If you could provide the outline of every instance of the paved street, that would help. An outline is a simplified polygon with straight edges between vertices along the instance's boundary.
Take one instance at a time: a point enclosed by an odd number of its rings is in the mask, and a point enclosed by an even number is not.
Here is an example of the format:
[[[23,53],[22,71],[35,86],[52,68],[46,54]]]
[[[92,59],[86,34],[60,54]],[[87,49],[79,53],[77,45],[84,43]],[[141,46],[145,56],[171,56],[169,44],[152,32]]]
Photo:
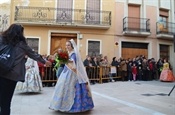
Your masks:
[[[78,115],[132,115],[175,115],[175,88],[174,90],[169,97],[168,94],[175,84],[175,82],[171,83],[167,82],[153,81],[135,81],[137,82],[129,81],[125,82],[117,81],[118,82],[114,82],[99,84],[91,85],[91,88],[95,106],[95,108],[91,111],[83,113],[75,114]],[[54,87],[44,87],[42,92],[38,94],[20,94],[22,93],[16,91],[12,102],[12,115],[67,115],[66,113],[62,113],[57,111],[55,111],[48,109],[49,103],[51,99],[53,91],[54,91]]]

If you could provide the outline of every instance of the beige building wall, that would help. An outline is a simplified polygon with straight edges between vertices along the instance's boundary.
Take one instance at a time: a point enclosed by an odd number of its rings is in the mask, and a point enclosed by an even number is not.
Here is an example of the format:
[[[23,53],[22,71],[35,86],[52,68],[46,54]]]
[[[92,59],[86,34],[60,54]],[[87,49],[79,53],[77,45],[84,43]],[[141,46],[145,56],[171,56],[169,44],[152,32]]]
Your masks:
[[[157,61],[160,57],[159,58],[160,53],[159,46],[160,44],[169,45],[170,49],[170,63],[172,64],[174,73],[175,73],[175,54],[173,50],[174,46],[173,42],[172,40],[158,39],[156,35],[156,22],[160,21],[159,20],[159,8],[165,9],[169,10],[169,22],[175,22],[174,3],[175,5],[174,0],[114,0],[116,1],[115,5],[116,13],[115,17],[116,19],[116,27],[115,31],[117,36],[116,35],[115,40],[119,42],[119,44],[117,48],[116,49],[118,55],[118,59],[122,54],[121,49],[122,49],[121,42],[125,41],[128,42],[148,43],[148,58],[152,58],[153,56]],[[127,17],[128,15],[128,4],[131,4],[140,5],[140,18],[146,18],[150,19],[150,29],[151,33],[150,36],[145,37],[141,37],[125,36],[120,33],[122,33],[122,29],[123,17]]]
[[[83,37],[84,38],[80,39],[77,37],[78,44],[78,48],[79,46],[82,57],[84,60],[87,54],[88,45],[87,47],[88,40],[96,40],[101,42],[101,48],[100,50],[101,54],[106,55],[107,55],[110,60],[112,59],[112,58],[115,54],[114,32],[115,26],[114,27],[115,20],[114,5],[115,1],[113,0],[102,0],[101,6],[101,10],[104,11],[110,11],[112,12],[111,17],[112,17],[111,26],[109,29],[101,29],[89,28],[69,27],[51,26],[25,25],[24,24],[25,32],[25,36],[29,38],[39,38],[39,53],[49,55],[50,53],[51,32],[66,33],[76,33],[77,35],[81,34]],[[26,6],[45,7],[51,7],[56,8],[56,0],[51,0],[47,1],[47,3],[42,0],[26,0],[24,3],[24,0],[13,0],[11,10],[13,12],[15,12],[15,6],[25,5]],[[74,0],[73,4],[73,8],[76,9],[85,9],[86,7],[86,0]],[[11,16],[11,23],[15,22],[14,21],[14,13],[12,13]]]
[[[153,45],[156,44],[157,44],[156,31],[156,23],[158,19],[157,18],[157,8],[154,6],[146,6],[146,18],[150,19],[150,23],[151,35],[144,39],[147,39],[150,43],[150,48],[149,52],[150,52],[149,58],[150,58],[154,57],[157,61],[158,60],[157,53],[158,55],[157,45]]]
[[[122,57],[121,56],[121,42],[120,42],[122,38],[123,26],[123,19],[125,16],[125,4],[122,2],[116,2],[115,5],[116,6],[115,9],[115,15],[116,13],[115,17],[115,21],[116,19],[115,24],[115,28],[116,26],[115,30],[116,34],[114,42],[117,42],[118,44],[119,45],[115,46],[115,51],[116,49],[115,54],[115,56],[118,58]]]

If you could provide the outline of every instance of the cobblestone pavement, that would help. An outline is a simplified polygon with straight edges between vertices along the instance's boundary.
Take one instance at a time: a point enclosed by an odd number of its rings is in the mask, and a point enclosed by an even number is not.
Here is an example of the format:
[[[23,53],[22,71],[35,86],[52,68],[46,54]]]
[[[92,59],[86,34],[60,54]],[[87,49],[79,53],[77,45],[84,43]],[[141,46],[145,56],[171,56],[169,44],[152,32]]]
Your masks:
[[[77,113],[73,115],[175,115],[175,88],[172,92],[170,96],[168,96],[169,93],[175,84],[175,82],[171,83],[170,82],[150,81],[134,81],[136,82],[131,81],[121,82],[123,81],[119,81],[115,82],[112,82],[100,84],[91,85],[91,88],[94,102],[95,106],[93,110],[83,113]],[[12,105],[11,109],[12,109],[11,115],[66,115],[69,113],[63,113],[56,111],[55,111],[48,109],[49,103],[51,99],[54,89],[54,87],[44,87],[41,93],[35,94],[23,94],[19,92],[15,91],[14,97],[13,98]]]

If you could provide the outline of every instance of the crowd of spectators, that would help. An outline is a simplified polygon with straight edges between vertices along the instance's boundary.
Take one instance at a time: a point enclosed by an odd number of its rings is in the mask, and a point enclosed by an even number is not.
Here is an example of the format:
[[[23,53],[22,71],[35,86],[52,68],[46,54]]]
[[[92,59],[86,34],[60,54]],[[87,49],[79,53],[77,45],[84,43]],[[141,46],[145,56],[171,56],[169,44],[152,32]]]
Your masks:
[[[92,57],[87,55],[85,60],[84,58],[83,62],[85,67],[98,67],[103,66],[101,67],[108,66],[115,66],[117,70],[117,76],[121,76],[121,80],[124,81],[132,81],[141,80],[145,81],[154,80],[159,80],[159,78],[163,65],[163,60],[165,59],[160,59],[157,61],[153,58],[148,59],[144,56],[143,55],[137,56],[134,58],[130,58],[126,59],[122,58],[117,59],[116,57],[113,57],[111,62],[109,61],[107,56],[99,55],[95,57]],[[57,71],[56,70],[55,66],[56,62],[55,59],[55,55],[48,55],[50,56],[43,55],[43,58],[52,62],[52,67],[53,71]],[[46,77],[46,75],[44,75],[45,71],[45,67],[43,64],[39,63],[38,63],[40,71],[41,77]],[[89,71],[91,70],[86,68],[86,70],[89,77]],[[51,75],[55,78],[53,79],[56,79],[56,75]],[[53,74],[55,72],[51,73]],[[111,80],[112,82],[112,79]]]
[[[112,62],[109,62],[107,56],[102,57],[102,55],[100,55],[96,57],[86,56],[86,58],[84,61],[84,65],[85,67],[102,66],[115,66],[117,69],[117,75],[122,77],[122,81],[131,81],[142,80],[146,81],[151,80],[159,80],[159,78],[161,71],[163,67],[163,60],[165,59],[160,59],[157,61],[153,58],[148,59],[144,56],[143,55],[137,56],[134,58],[127,58],[129,59],[120,58],[118,59],[115,57],[112,58]],[[87,73],[89,73],[88,70],[87,68]]]

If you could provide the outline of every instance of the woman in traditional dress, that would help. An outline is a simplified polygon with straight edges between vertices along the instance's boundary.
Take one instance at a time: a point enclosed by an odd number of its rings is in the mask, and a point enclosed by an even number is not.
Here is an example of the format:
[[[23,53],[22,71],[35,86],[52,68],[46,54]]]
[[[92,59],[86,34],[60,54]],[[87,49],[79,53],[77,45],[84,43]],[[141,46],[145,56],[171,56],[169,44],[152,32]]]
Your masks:
[[[94,106],[94,104],[92,98],[89,81],[79,53],[75,42],[71,39],[70,41],[66,42],[66,47],[68,51],[69,55],[70,58],[68,63],[66,64],[65,65],[63,70],[55,87],[55,89],[49,108],[54,110],[58,110],[62,112],[74,113],[87,111],[92,109]]]
[[[172,71],[171,71],[169,66],[170,66],[166,59],[164,59],[163,68],[163,69],[160,75],[160,81],[166,81],[170,82],[175,81],[175,77],[173,75]]]
[[[27,61],[25,65],[26,67],[25,82],[18,82],[16,88],[16,90],[23,92],[40,92],[42,89],[42,82],[40,77],[38,63],[34,60],[28,57],[27,56]]]

